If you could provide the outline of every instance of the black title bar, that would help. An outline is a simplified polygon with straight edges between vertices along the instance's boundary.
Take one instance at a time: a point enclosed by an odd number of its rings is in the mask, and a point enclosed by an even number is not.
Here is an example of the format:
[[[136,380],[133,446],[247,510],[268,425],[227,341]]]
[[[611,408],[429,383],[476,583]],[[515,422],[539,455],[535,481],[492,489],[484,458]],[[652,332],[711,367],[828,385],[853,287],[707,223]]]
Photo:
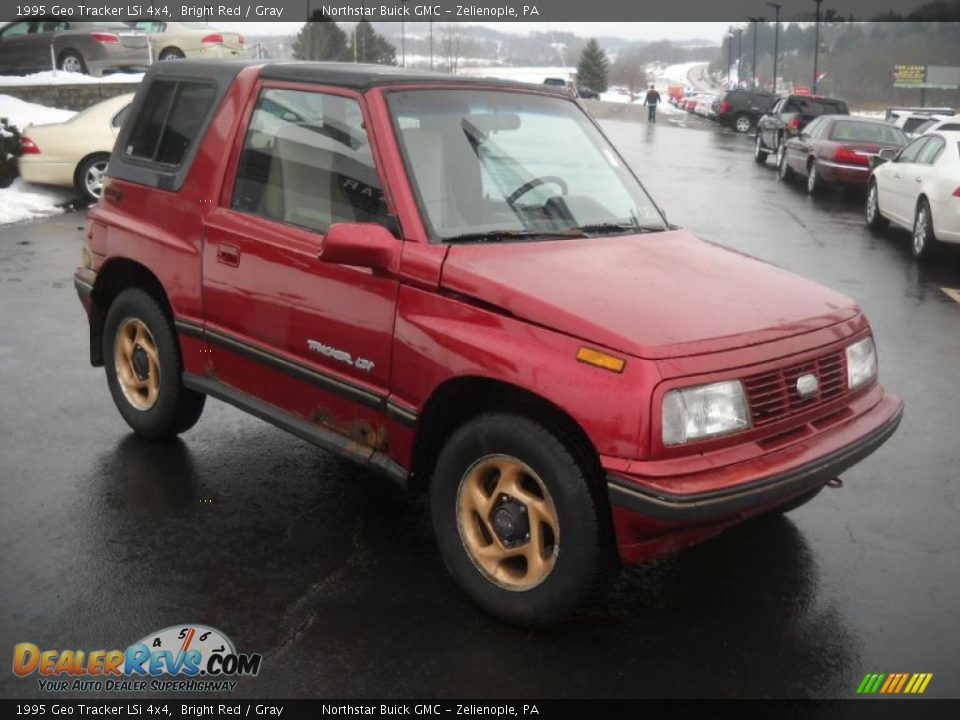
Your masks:
[[[224,2],[180,2],[160,0],[82,0],[21,2],[17,0],[0,0],[0,19],[8,21],[45,17],[82,21],[163,20],[246,21],[305,21],[316,11],[326,12],[333,20],[349,22],[365,19],[372,21],[507,22],[545,23],[567,21],[581,22],[626,21],[709,21],[734,22],[767,9],[763,0],[669,0],[665,2],[640,2],[636,0],[445,0],[388,0],[384,2],[368,0],[265,0],[258,2],[231,0]],[[857,20],[872,20],[882,13],[895,12],[905,16],[925,3],[921,0],[827,0],[827,8],[837,11],[844,19],[852,16]],[[814,5],[811,0],[781,0],[783,21],[812,19]]]

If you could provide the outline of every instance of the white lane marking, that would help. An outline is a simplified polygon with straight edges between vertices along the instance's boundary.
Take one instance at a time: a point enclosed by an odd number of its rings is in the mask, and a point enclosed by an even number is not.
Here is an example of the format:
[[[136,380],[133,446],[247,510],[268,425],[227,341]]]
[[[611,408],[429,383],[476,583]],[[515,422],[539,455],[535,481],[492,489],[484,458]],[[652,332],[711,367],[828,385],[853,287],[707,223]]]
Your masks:
[[[940,289],[949,297],[956,302],[960,304],[960,290],[952,288],[944,287]]]

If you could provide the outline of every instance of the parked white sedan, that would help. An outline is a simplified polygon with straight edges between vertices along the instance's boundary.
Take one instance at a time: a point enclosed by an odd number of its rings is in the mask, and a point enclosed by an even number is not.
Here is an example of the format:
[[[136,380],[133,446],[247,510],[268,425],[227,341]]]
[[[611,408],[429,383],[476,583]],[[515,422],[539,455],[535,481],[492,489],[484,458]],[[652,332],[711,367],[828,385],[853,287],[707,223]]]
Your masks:
[[[866,224],[873,230],[883,229],[889,221],[912,230],[912,249],[914,257],[921,259],[931,256],[935,250],[937,242],[960,243],[960,132],[935,132],[921,136],[905,147],[891,160],[877,166],[873,171],[869,180],[866,207]]]
[[[88,200],[96,201],[100,197],[104,175],[116,137],[133,99],[133,94],[124,94],[104,101],[90,107],[62,123],[29,126],[24,129],[21,142],[23,153],[18,161],[19,173],[23,180],[33,183],[74,187]]]

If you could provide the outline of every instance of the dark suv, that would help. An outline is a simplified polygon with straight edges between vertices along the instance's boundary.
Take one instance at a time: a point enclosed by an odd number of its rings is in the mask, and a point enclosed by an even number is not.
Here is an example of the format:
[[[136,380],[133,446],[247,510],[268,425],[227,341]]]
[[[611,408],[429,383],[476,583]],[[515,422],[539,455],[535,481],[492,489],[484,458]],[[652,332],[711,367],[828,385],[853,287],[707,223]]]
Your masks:
[[[716,119],[722,125],[730,127],[740,133],[746,134],[755,128],[760,117],[770,111],[777,99],[775,94],[767,92],[756,92],[744,90],[732,90],[721,95],[715,103]]]
[[[785,140],[796,135],[814,119],[823,115],[850,115],[846,102],[840,99],[819,96],[799,95],[788,95],[780,98],[769,112],[763,115],[758,121],[754,152],[755,160],[764,165],[769,154],[774,153],[778,155],[782,151]]]

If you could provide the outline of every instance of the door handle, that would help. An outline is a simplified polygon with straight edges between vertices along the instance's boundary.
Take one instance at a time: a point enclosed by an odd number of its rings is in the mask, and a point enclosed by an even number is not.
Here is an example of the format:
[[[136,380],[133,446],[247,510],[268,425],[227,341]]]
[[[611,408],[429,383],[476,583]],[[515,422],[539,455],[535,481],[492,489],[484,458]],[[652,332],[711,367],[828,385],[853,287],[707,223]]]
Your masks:
[[[240,258],[240,251],[236,246],[228,243],[219,243],[217,251],[217,261],[223,264],[233,267],[238,267]]]
[[[916,183],[921,183],[922,181],[922,177],[916,177],[915,180]]]

